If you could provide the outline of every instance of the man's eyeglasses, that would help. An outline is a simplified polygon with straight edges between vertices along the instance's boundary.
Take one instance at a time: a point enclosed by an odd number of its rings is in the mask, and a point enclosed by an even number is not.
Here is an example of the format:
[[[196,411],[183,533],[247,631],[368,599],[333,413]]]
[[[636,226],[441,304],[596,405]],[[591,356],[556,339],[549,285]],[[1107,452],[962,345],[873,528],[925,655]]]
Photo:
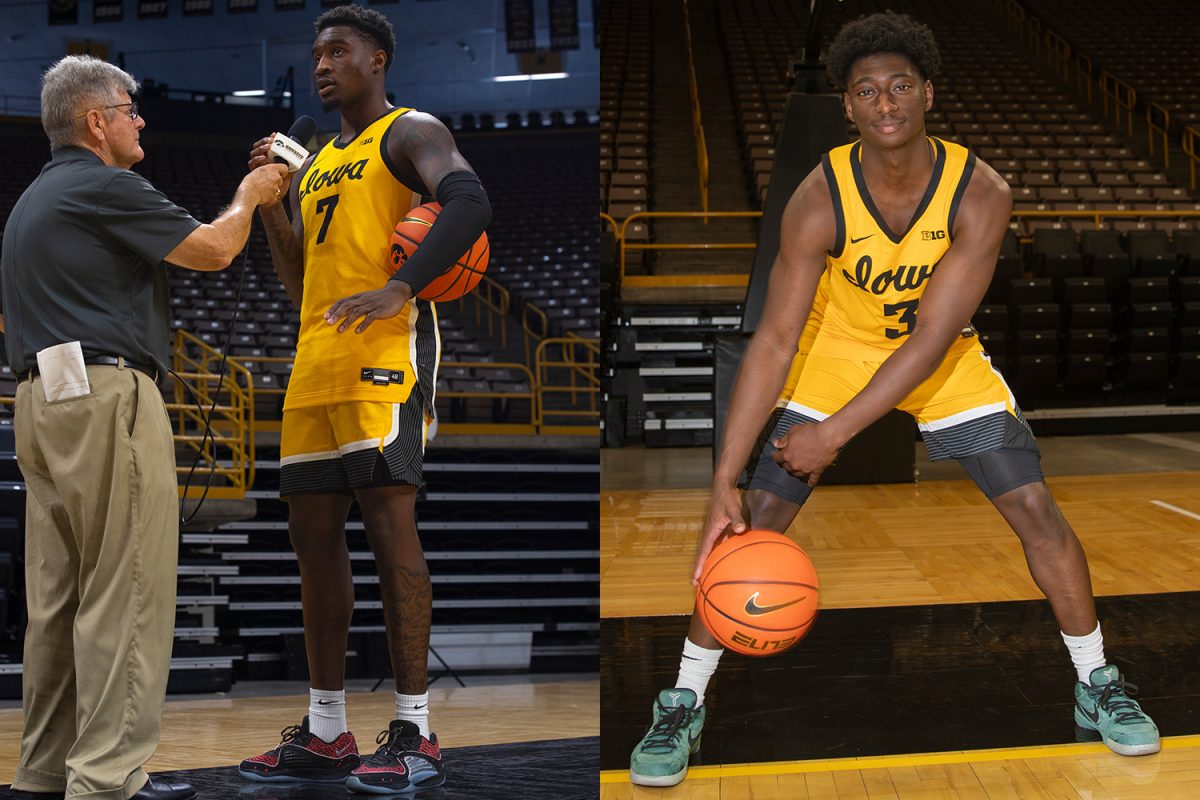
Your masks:
[[[137,102],[124,103],[90,109],[80,114],[76,115],[76,119],[86,116],[86,114],[92,110],[105,110],[119,108],[128,108],[128,115],[131,120],[135,120],[139,117]]]

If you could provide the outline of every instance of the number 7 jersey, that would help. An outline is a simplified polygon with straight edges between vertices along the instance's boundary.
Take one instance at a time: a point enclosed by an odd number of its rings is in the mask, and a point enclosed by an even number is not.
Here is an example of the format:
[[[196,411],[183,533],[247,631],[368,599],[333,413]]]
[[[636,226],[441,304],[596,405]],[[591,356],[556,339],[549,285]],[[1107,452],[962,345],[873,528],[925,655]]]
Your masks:
[[[304,268],[300,326],[296,357],[285,401],[285,410],[351,401],[406,402],[416,385],[424,383],[423,394],[431,403],[440,348],[433,304],[414,298],[396,317],[375,321],[363,334],[355,333],[356,321],[343,334],[322,319],[332,304],[343,297],[384,287],[393,270],[389,257],[389,237],[394,226],[414,205],[414,191],[403,183],[387,155],[387,142],[392,123],[411,109],[395,107],[365,127],[352,142],[342,145],[337,137],[322,147],[307,170],[296,178],[303,225]]]
[[[940,260],[949,247],[956,214],[974,168],[975,156],[959,145],[932,137],[928,138],[935,162],[928,186],[905,232],[892,231],[872,200],[861,167],[861,141],[833,149],[822,158],[822,166],[832,197],[836,222],[836,242],[827,257],[829,298],[821,328],[811,352],[826,357],[881,362],[900,346],[915,327],[921,297]],[[951,353],[976,341],[974,336],[955,340]]]

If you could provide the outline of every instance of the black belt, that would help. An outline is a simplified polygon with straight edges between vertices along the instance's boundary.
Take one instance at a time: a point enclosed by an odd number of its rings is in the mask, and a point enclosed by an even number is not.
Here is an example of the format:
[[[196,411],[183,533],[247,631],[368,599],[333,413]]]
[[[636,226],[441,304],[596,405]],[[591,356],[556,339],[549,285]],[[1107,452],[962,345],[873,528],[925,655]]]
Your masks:
[[[159,373],[156,368],[144,365],[125,359],[113,356],[91,356],[83,358],[85,365],[100,365],[115,366],[134,369],[144,373],[157,383]],[[36,365],[19,375],[19,381],[31,380],[40,373]]]

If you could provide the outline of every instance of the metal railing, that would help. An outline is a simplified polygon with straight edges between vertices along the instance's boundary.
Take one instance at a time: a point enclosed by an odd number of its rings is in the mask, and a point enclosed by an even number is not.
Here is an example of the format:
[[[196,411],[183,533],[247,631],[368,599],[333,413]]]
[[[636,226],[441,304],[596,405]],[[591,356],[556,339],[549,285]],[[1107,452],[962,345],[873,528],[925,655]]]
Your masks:
[[[198,456],[198,462],[188,497],[200,497],[210,470],[223,479],[226,485],[214,486],[207,492],[211,498],[242,498],[253,483],[255,470],[255,449],[254,388],[252,374],[239,360],[231,357],[224,359],[226,375],[221,377],[222,353],[187,331],[176,330],[173,352],[173,368],[178,377],[188,383],[195,395],[195,400],[177,380],[173,386],[173,402],[166,402],[167,411],[174,417],[174,441]],[[179,474],[188,473],[192,467],[179,465],[176,469]],[[204,437],[206,418],[210,420],[211,435]]]
[[[523,333],[525,362],[528,366],[533,364],[533,354],[531,350],[531,342],[543,340],[549,334],[549,321],[547,315],[539,308],[531,302],[526,302],[522,310],[521,324]],[[534,323],[538,324],[536,329]]]
[[[733,286],[745,286],[749,275],[720,273],[696,275],[668,275],[626,276],[626,253],[630,250],[645,251],[664,250],[744,250],[753,249],[757,246],[756,242],[714,243],[633,243],[626,240],[626,230],[634,220],[653,218],[703,218],[706,222],[709,217],[761,218],[762,211],[688,212],[676,212],[657,211],[653,212],[636,212],[625,219],[621,225],[618,244],[620,248],[619,271],[620,284],[624,287]]]
[[[695,142],[697,161],[697,172],[700,188],[701,208],[703,212],[708,212],[708,196],[709,164],[706,140],[702,120],[698,86],[695,71],[695,61],[692,48],[692,39],[687,0],[683,0],[683,8],[686,46],[693,121],[693,131]]]
[[[1169,157],[1168,132],[1170,125],[1170,115],[1166,108],[1153,101],[1146,101],[1146,122],[1148,129],[1148,145],[1149,155],[1155,155],[1156,134],[1161,135],[1161,148],[1164,168],[1169,169]],[[1156,111],[1162,120],[1162,125],[1157,125],[1155,119]]]
[[[621,232],[621,228],[617,221],[610,215],[604,212],[600,212],[600,217],[601,221],[611,227],[613,232],[614,236],[619,237]]]
[[[1046,56],[1048,64],[1056,76],[1067,82],[1069,77],[1071,48],[1068,42],[1053,31],[1046,30],[1044,35],[1047,51]]]
[[[1132,87],[1105,69],[1101,69],[1097,83],[1102,96],[1102,107],[1106,116],[1111,115],[1114,122],[1117,126],[1126,128],[1128,136],[1132,139],[1133,133],[1133,110],[1136,103],[1137,93]],[[1111,100],[1112,106],[1111,112],[1109,105]]]
[[[1076,92],[1085,96],[1090,105],[1093,101],[1093,64],[1091,58],[1085,54],[1076,52],[1075,56],[1076,82]],[[1083,83],[1082,89],[1080,85],[1081,78]]]
[[[1188,125],[1184,130],[1181,143],[1182,149],[1189,160],[1189,186],[1192,191],[1197,191],[1197,165],[1200,161],[1200,149],[1197,145],[1200,140],[1200,128]]]
[[[537,379],[535,421],[540,434],[599,434],[599,417],[598,402],[600,390],[599,370],[600,366],[600,344],[598,339],[587,339],[575,336],[545,338],[538,344],[535,355],[535,372]],[[564,372],[568,379],[565,385],[552,380],[551,375]],[[554,402],[554,398],[560,398],[567,403]]]
[[[507,289],[484,274],[473,290],[458,300],[460,310],[464,310],[467,300],[474,301],[475,323],[479,327],[485,324],[489,337],[494,335],[498,329],[501,349],[507,346],[507,317],[510,307],[510,294]]]

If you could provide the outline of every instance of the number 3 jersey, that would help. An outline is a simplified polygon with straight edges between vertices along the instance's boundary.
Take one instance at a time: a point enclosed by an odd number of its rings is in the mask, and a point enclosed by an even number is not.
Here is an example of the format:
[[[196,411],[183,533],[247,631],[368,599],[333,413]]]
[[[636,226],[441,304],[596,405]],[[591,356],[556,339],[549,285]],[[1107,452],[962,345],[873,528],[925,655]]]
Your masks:
[[[416,385],[424,383],[422,396],[431,404],[440,349],[434,305],[414,297],[395,317],[375,321],[361,334],[355,332],[356,321],[343,333],[324,321],[324,314],[339,298],[384,287],[394,271],[389,255],[391,231],[414,205],[414,191],[403,184],[386,152],[391,123],[411,109],[394,107],[370,124],[348,145],[333,139],[319,151],[309,168],[297,178],[303,229],[304,274],[299,337],[295,361],[285,400],[285,410],[351,401],[406,402]]]
[[[973,170],[976,157],[961,146],[930,137],[929,141],[934,163],[931,179],[906,231],[893,232],[871,199],[861,167],[861,141],[831,150],[821,161],[831,194],[836,218],[836,244],[826,259],[829,295],[821,327],[810,352],[820,356],[882,363],[915,328],[921,297],[942,256],[949,249],[955,217]],[[953,353],[977,344],[976,336],[957,339],[949,352]]]

